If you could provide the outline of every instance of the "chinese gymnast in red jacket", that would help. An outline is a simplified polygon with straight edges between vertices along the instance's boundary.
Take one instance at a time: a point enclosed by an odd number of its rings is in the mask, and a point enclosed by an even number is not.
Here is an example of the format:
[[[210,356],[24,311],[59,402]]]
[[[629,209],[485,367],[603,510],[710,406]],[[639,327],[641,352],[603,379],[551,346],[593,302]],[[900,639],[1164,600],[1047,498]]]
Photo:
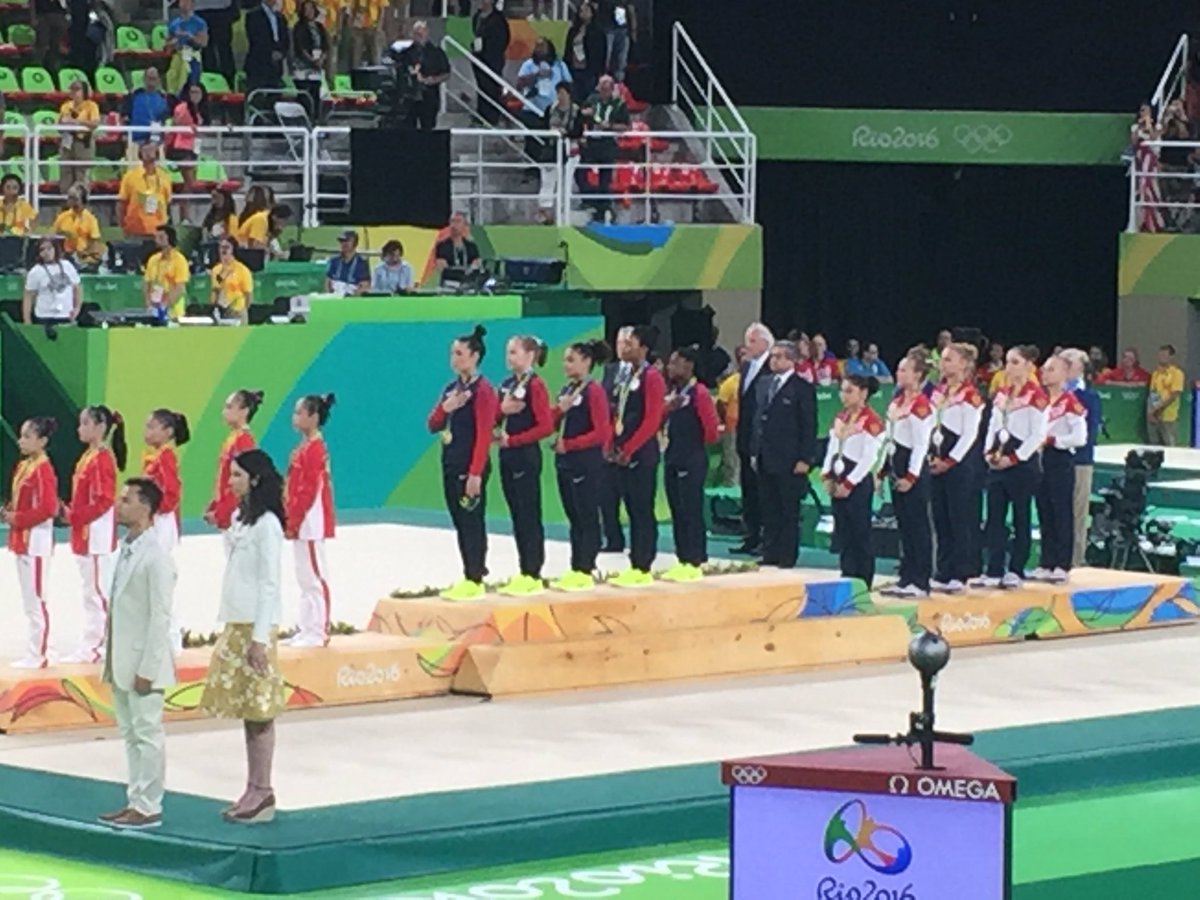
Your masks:
[[[249,425],[262,403],[264,396],[262,391],[241,389],[234,392],[226,399],[222,412],[223,421],[231,430],[220,450],[214,495],[204,515],[205,521],[221,530],[228,529],[239,502],[229,485],[229,475],[230,465],[234,457],[257,446]]]
[[[331,393],[323,395],[306,395],[298,400],[293,411],[292,424],[301,436],[301,444],[292,452],[287,473],[285,491],[286,526],[285,536],[294,542],[295,570],[300,592],[298,611],[299,632],[286,642],[289,646],[322,647],[329,643],[331,623],[331,595],[325,551],[325,540],[335,537],[335,512],[329,453],[320,429],[328,422],[336,397]]]

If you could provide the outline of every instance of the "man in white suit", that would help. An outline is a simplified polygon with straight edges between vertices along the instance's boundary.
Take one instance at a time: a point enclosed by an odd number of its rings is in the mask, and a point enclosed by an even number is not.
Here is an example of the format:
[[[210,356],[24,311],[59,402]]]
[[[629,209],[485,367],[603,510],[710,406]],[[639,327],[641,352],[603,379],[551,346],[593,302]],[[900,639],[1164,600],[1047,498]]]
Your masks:
[[[117,507],[118,520],[126,529],[117,560],[110,603],[104,681],[112,685],[115,716],[125,745],[128,764],[127,804],[121,810],[99,816],[100,820],[116,828],[145,829],[161,826],[165,768],[165,735],[163,727],[164,691],[176,683],[170,631],[173,588],[177,577],[172,561],[153,534],[153,519],[162,502],[162,491],[149,479],[133,478],[127,481]]]

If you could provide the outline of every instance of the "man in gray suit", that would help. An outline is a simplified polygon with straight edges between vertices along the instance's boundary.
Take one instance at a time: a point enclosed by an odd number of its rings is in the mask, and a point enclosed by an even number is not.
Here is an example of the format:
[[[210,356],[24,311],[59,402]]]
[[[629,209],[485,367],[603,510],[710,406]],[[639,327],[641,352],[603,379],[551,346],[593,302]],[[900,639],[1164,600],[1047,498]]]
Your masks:
[[[99,816],[101,821],[121,829],[147,829],[161,826],[165,768],[165,735],[163,727],[164,691],[176,683],[170,632],[172,597],[176,579],[173,563],[153,534],[152,521],[162,502],[162,493],[152,481],[142,478],[128,479],[117,505],[117,519],[126,529],[115,570],[108,623],[104,681],[112,686],[115,717],[126,748],[128,767],[127,805],[120,810]]]

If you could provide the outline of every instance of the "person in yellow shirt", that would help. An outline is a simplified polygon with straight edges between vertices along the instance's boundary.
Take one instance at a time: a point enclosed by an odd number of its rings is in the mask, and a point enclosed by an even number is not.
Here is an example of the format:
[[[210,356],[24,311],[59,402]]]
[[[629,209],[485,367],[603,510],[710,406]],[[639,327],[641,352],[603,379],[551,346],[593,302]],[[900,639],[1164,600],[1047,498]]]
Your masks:
[[[239,245],[254,249],[265,249],[269,239],[269,209],[264,209],[253,213],[242,221],[238,227],[235,236]]]
[[[248,309],[252,302],[253,286],[253,276],[249,268],[235,258],[236,242],[233,238],[222,238],[218,244],[219,262],[211,269],[211,304],[220,311],[224,317],[235,316],[245,323],[248,319]]]
[[[55,233],[65,238],[63,248],[66,255],[71,256],[80,267],[89,267],[98,265],[104,255],[104,246],[97,218],[87,207],[88,197],[87,189],[81,184],[75,184],[67,193],[67,207],[55,218],[52,228]]]
[[[218,240],[223,237],[232,237],[236,235],[238,230],[238,223],[233,196],[231,192],[224,188],[218,187],[213,189],[211,197],[211,205],[201,224],[201,241]]]
[[[1184,373],[1175,363],[1175,348],[1167,343],[1158,350],[1158,365],[1151,376],[1147,404],[1147,430],[1149,443],[1169,447],[1176,446],[1178,439],[1178,422],[1181,398],[1185,383]]]
[[[186,289],[190,276],[190,269],[186,258],[177,248],[177,237],[174,227],[164,224],[155,231],[156,252],[151,255],[145,264],[144,287],[145,308],[159,312],[160,316],[178,320],[184,313],[186,301]]]
[[[60,143],[60,190],[65,195],[74,184],[86,186],[89,182],[89,166],[71,163],[85,163],[94,160],[94,132],[100,121],[100,111],[97,103],[90,98],[90,90],[86,82],[76,79],[69,84],[69,97],[61,106],[59,112],[59,125],[83,127],[84,131],[63,131]]]
[[[118,199],[118,215],[125,233],[130,236],[154,236],[159,228],[167,224],[172,191],[169,174],[158,166],[158,147],[152,143],[145,143],[139,149],[140,164],[127,171],[121,181]]]
[[[721,440],[722,461],[720,479],[721,485],[732,486],[740,483],[740,461],[737,454],[736,445],[737,422],[739,417],[741,376],[740,369],[745,353],[745,348],[741,345],[735,349],[735,365],[731,373],[720,382],[717,393],[717,412],[722,425]]]
[[[23,180],[17,175],[10,173],[0,179],[0,234],[21,236],[29,233],[36,218],[36,210],[23,198],[24,188]]]

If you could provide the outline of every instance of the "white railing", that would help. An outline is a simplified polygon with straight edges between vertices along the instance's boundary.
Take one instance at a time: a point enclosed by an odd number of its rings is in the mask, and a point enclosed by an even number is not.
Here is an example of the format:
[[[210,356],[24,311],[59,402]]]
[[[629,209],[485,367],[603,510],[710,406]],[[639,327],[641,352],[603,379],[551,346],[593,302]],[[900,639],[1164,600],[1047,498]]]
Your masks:
[[[675,21],[672,30],[672,103],[697,131],[693,138],[702,140],[703,164],[718,169],[731,184],[731,192],[746,199],[740,209],[741,221],[753,223],[755,212],[756,168],[757,146],[753,133],[682,24]]]
[[[441,94],[442,100],[442,112],[448,111],[451,101],[469,115],[476,124],[487,126],[489,122],[478,112],[478,102],[483,101],[495,111],[508,128],[526,129],[526,123],[510,111],[504,103],[504,97],[511,95],[520,101],[522,111],[541,119],[541,111],[526,99],[518,88],[510,84],[478,60],[471,51],[447,34],[441,41],[442,48],[452,60],[460,59],[465,62],[473,77],[469,78],[451,64],[450,78]],[[498,92],[499,102],[478,89],[479,77],[492,83]],[[467,101],[463,99],[462,93],[467,95]]]
[[[1170,57],[1150,102],[1160,122],[1167,105],[1175,99],[1183,97],[1188,61],[1189,39],[1185,32],[1180,37]]]
[[[1164,231],[1169,232],[1194,231],[1200,224],[1200,171],[1196,171],[1196,163],[1189,158],[1185,164],[1169,163],[1165,168],[1162,159],[1165,150],[1171,156],[1186,154],[1200,162],[1200,141],[1174,141],[1148,140],[1141,143],[1144,152],[1136,152],[1130,165],[1129,212],[1128,231]]]

